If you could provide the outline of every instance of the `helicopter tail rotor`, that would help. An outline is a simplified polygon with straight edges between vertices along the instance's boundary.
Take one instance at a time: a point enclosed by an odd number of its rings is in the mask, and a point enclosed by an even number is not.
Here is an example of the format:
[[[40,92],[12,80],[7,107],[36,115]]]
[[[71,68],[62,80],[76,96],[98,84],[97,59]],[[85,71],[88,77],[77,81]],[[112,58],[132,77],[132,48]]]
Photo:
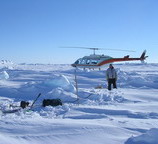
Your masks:
[[[144,52],[142,54],[140,58],[143,63],[144,61],[148,56],[146,56],[146,50],[144,50]]]

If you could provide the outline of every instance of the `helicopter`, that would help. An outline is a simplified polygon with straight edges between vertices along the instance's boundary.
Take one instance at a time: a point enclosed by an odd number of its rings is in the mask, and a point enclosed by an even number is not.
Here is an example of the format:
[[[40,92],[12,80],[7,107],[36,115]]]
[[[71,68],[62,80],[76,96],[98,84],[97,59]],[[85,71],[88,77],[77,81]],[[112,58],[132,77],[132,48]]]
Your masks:
[[[100,50],[100,48],[96,48],[80,47],[75,47],[76,48],[88,49],[93,50],[93,54],[92,54],[89,56],[85,56],[82,58],[80,58],[77,60],[70,66],[78,68],[82,68],[86,69],[84,68],[94,69],[99,68],[100,71],[101,67],[107,64],[116,62],[131,61],[136,61],[140,60],[141,62],[145,62],[143,61],[149,56],[146,56],[146,50],[144,50],[140,57],[134,58],[130,58],[129,55],[123,56],[125,57],[118,58],[114,58],[110,56],[102,54],[103,55],[98,55],[94,52],[97,50]],[[121,51],[136,52],[134,51],[125,50],[115,49],[107,49],[110,50],[117,50]],[[73,47],[71,47],[71,48],[75,48]]]

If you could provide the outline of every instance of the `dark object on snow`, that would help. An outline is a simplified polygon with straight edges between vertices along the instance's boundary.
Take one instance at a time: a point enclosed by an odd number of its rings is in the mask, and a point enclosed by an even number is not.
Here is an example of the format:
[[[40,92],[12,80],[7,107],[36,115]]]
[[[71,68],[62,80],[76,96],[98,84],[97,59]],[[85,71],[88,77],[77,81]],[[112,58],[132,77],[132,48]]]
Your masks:
[[[43,101],[43,105],[42,103],[43,107],[48,106],[55,106],[62,105],[62,103],[60,99],[44,99]]]
[[[24,109],[24,108],[28,107],[29,103],[30,102],[22,101],[21,100],[20,107]]]

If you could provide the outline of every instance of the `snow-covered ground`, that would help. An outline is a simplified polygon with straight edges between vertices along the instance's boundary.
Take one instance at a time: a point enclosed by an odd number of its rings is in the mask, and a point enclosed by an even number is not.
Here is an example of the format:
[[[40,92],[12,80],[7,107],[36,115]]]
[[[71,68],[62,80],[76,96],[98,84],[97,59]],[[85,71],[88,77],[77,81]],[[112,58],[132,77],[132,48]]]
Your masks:
[[[158,64],[114,64],[118,74],[118,89],[109,92],[106,88],[107,87],[105,73],[106,68],[100,71],[96,70],[77,70],[78,96],[76,94],[74,69],[69,65],[60,65],[24,64],[16,64],[6,61],[1,61],[0,64],[0,127],[0,144],[31,144],[29,143],[38,144],[75,144],[88,144],[86,143],[95,144],[158,144],[158,92]],[[41,93],[40,97],[36,102],[32,110],[20,110],[14,113],[3,113],[4,111],[17,108],[23,100],[32,103],[36,98],[39,93]],[[42,103],[43,99],[52,99],[54,98],[58,98],[62,100],[63,106],[51,107],[52,106],[42,107]],[[102,89],[98,89],[98,87],[103,87]]]

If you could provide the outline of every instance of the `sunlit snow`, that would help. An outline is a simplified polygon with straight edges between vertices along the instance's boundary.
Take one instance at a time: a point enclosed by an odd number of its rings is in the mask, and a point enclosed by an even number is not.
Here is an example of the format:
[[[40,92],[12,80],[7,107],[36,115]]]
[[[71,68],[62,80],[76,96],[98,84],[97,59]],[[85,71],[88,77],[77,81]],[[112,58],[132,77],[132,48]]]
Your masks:
[[[9,61],[1,61],[0,64],[0,144],[45,144],[43,143],[52,144],[88,144],[86,143],[95,144],[158,144],[158,111],[158,64],[140,64],[136,63],[126,64],[118,64],[114,65],[118,74],[118,82],[117,80],[118,89],[115,89],[109,92],[107,89],[107,84],[105,76],[105,71],[107,67],[101,70],[87,70],[77,69],[77,79],[78,93],[76,90],[75,73],[75,69],[69,65],[33,64],[15,64]],[[22,109],[13,113],[4,113],[4,111],[17,109],[20,105],[20,101],[27,101],[31,104],[36,98],[39,93],[41,93],[40,97],[36,102],[32,109],[33,110]],[[52,106],[42,107],[42,101],[45,99],[57,99],[58,98],[63,102],[63,106],[51,107]]]

